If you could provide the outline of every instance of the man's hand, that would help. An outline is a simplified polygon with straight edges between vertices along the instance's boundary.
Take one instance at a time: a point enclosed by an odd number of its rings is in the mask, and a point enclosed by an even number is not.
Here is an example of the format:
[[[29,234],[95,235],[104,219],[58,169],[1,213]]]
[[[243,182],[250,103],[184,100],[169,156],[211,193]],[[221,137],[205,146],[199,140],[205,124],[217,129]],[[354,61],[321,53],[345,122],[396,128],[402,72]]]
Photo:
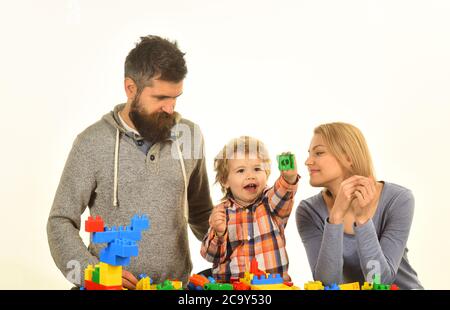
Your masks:
[[[122,271],[122,286],[130,290],[135,290],[138,281],[136,277],[131,273],[129,271],[123,270]]]

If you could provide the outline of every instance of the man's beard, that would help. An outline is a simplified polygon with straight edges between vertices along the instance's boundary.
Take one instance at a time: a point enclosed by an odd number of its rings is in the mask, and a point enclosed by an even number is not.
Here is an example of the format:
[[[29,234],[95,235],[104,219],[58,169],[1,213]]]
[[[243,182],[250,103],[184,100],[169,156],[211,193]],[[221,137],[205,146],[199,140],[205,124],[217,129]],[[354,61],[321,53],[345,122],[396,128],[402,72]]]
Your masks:
[[[151,114],[145,114],[140,107],[139,98],[135,98],[132,103],[130,109],[129,116],[134,125],[141,136],[147,141],[154,144],[165,141],[170,137],[171,129],[176,124],[177,113],[169,114],[165,112],[155,112]]]

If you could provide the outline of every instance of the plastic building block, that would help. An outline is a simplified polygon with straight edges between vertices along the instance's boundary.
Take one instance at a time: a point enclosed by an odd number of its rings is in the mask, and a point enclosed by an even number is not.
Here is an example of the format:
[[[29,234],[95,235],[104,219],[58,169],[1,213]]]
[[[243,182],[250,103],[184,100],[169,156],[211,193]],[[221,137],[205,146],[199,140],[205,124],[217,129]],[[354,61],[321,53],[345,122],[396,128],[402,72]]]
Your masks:
[[[107,286],[121,286],[122,284],[122,266],[114,266],[101,262],[99,264],[100,276],[100,280],[99,284],[101,284]]]
[[[324,287],[321,281],[310,281],[304,284],[304,289],[307,290],[324,290]]]
[[[256,258],[252,258],[250,268],[250,273],[258,277],[267,275],[266,274],[266,273],[262,271],[258,268],[258,262]]]
[[[280,274],[276,274],[272,275],[267,275],[267,278],[266,276],[256,277],[254,276],[251,282],[252,285],[256,285],[275,284],[283,284],[284,281],[283,280]]]
[[[233,290],[233,285],[228,283],[208,283],[204,285],[204,290]]]
[[[118,286],[106,286],[87,280],[85,280],[85,289],[88,290],[123,290],[122,285]]]
[[[119,233],[117,228],[111,228],[105,227],[105,230],[101,232],[94,232],[92,235],[92,242],[95,243],[107,243],[111,242],[116,239],[119,238]]]
[[[111,253],[108,248],[108,247],[103,249],[100,253],[100,261],[107,263],[114,266],[120,266],[118,265],[124,266],[128,266],[130,261],[130,257],[123,257],[114,255],[114,253]]]
[[[132,226],[133,230],[140,231],[146,230],[150,228],[150,223],[148,218],[146,215],[142,215],[140,218],[138,215],[134,215],[132,219],[131,220],[131,228]]]
[[[296,286],[289,286],[285,285],[282,283],[278,284],[274,284],[258,285],[251,285],[251,290],[298,290],[300,289]]]
[[[339,285],[340,290],[360,290],[360,286],[359,282],[355,282],[351,283],[343,284]]]
[[[189,290],[195,291],[202,290],[203,290],[203,287],[199,286],[195,286],[194,284],[190,283],[188,283],[187,288]]]
[[[368,282],[364,282],[363,287],[362,285],[361,290],[373,290],[373,284]]]
[[[86,269],[85,270],[85,280],[92,281],[92,274],[94,270],[94,269],[93,265],[88,265]]]
[[[381,275],[379,274],[375,274],[373,278],[373,284],[381,284]]]
[[[400,290],[400,289],[396,284],[392,284],[390,288],[390,290]]]
[[[233,289],[236,290],[250,290],[251,288],[250,286],[242,282],[237,281],[232,284],[233,285]]]
[[[239,280],[239,277],[230,277],[230,283],[239,282],[240,278]],[[209,277],[208,278],[209,280]]]
[[[138,248],[136,242],[131,240],[125,239],[115,239],[114,241],[110,243],[108,248],[110,253],[117,256],[126,257],[137,256],[138,254]]]
[[[182,290],[183,288],[182,281],[176,280],[172,280],[172,284],[175,290]]]
[[[293,170],[295,167],[294,159],[294,155],[292,154],[286,154],[284,155],[278,155],[277,158],[278,163],[278,167],[280,171]]]
[[[325,286],[324,290],[341,290],[340,287],[341,286],[339,286],[335,283],[334,283],[330,286]]]
[[[150,278],[142,278],[144,279],[140,279],[136,285],[136,290],[150,290],[150,286],[151,286],[150,282]]]
[[[198,286],[203,288],[205,284],[210,283],[210,282],[206,277],[202,275],[194,274],[189,279],[189,283],[193,284],[194,286],[198,287]]]
[[[212,277],[210,276],[206,279],[208,279],[210,283],[216,283],[215,279]]]
[[[135,215],[131,220],[131,226],[115,227],[111,228],[105,227],[101,217],[89,217],[85,224],[85,229],[92,233],[92,243],[107,243],[107,245],[100,253],[100,263],[95,266],[89,265],[85,270],[85,286],[86,290],[95,289],[103,290],[108,289],[122,289],[122,266],[128,265],[131,257],[138,255],[137,241],[141,240],[141,233],[150,227],[150,223],[147,216],[141,216]],[[143,275],[140,280],[142,280],[139,286],[142,289],[152,289],[151,279]],[[177,282],[177,287],[182,286]],[[156,285],[152,288],[156,289]]]
[[[165,280],[162,284],[158,284],[156,287],[157,290],[178,290],[182,289],[182,285],[180,281],[175,281]]]
[[[103,219],[99,216],[94,217],[90,216],[89,215],[88,220],[85,221],[85,231],[88,232],[92,233],[93,232],[100,232],[104,231],[104,224]]]
[[[377,283],[373,284],[373,290],[390,290],[390,285],[386,284],[375,284]]]
[[[99,284],[100,284],[100,269],[98,265],[96,267],[95,265],[94,271],[92,273],[92,282]]]

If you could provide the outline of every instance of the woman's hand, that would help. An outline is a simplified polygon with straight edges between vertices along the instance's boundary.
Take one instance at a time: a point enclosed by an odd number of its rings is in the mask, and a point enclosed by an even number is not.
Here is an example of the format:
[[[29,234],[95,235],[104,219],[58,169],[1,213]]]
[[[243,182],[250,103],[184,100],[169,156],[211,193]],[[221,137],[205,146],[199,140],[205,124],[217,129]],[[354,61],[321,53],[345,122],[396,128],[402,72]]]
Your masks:
[[[226,228],[226,213],[225,208],[223,204],[220,204],[220,205],[214,208],[210,216],[209,221],[210,226],[213,228],[217,236],[222,236],[225,234]]]
[[[297,183],[298,177],[297,166],[296,162],[295,155],[292,154],[288,152],[284,152],[286,153],[282,153],[282,155],[292,155],[294,163],[293,164],[293,169],[289,170],[282,170],[281,173],[282,176],[286,181],[287,182],[292,185]]]
[[[360,177],[357,185],[354,192],[354,199],[351,204],[355,217],[357,225],[362,225],[366,223],[373,215],[371,207],[377,196],[377,192],[375,180],[372,178]]]
[[[339,224],[343,223],[344,217],[348,210],[350,206],[353,199],[355,199],[354,193],[361,177],[359,176],[352,176],[342,182],[336,195],[335,201],[333,206],[330,212],[329,221],[332,224]]]

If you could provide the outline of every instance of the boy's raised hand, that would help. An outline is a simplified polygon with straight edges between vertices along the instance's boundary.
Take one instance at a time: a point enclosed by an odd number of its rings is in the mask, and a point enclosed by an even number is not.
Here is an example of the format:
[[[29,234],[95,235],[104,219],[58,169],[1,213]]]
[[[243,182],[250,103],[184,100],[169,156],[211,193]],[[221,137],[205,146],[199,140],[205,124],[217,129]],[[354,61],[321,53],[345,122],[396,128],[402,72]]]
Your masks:
[[[225,234],[226,228],[226,213],[225,208],[223,204],[221,204],[216,207],[213,210],[210,216],[209,221],[210,226],[212,227],[215,232],[217,236],[222,236]]]
[[[296,162],[295,155],[289,152],[285,152],[278,156],[277,156],[279,171],[280,169],[281,174],[286,181],[290,184],[296,184],[298,176],[297,167]]]

